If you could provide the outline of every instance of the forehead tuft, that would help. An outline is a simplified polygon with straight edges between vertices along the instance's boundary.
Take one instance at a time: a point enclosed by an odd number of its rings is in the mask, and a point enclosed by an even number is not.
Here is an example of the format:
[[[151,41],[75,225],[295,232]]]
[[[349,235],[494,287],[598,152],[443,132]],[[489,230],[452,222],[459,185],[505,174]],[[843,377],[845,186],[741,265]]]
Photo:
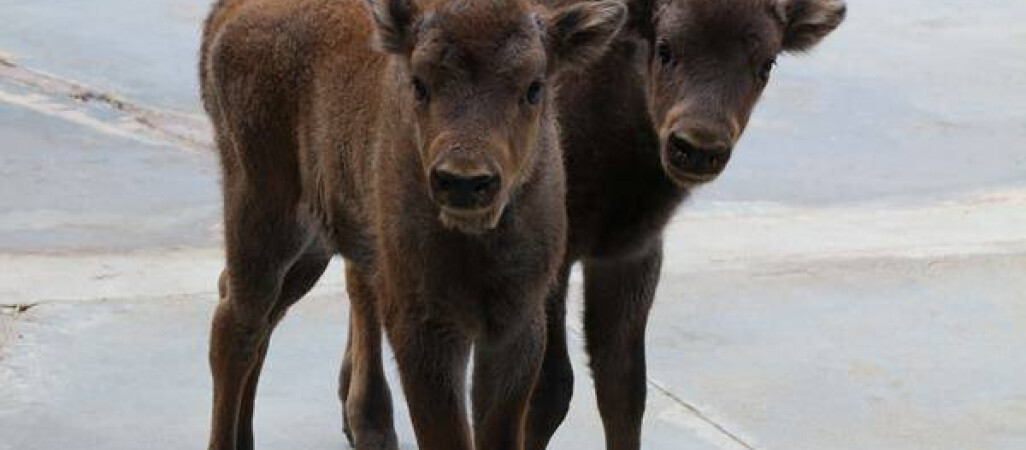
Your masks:
[[[497,44],[517,35],[528,36],[533,30],[531,24],[532,10],[528,4],[521,0],[448,0],[441,3],[433,12],[430,26],[440,31],[451,41],[486,44],[490,42]]]
[[[432,64],[466,69],[485,64],[489,61],[502,62],[501,66],[486,64],[494,69],[520,66],[537,59],[544,59],[543,48],[539,45],[542,41],[541,30],[532,7],[523,0],[443,0],[425,15],[420,32],[427,44],[418,55]]]
[[[656,14],[659,30],[670,36],[676,35],[681,31],[686,31],[689,37],[710,42],[728,42],[742,39],[755,38],[765,42],[777,39],[776,34],[779,27],[778,19],[773,6],[775,0],[661,0],[656,10]]]

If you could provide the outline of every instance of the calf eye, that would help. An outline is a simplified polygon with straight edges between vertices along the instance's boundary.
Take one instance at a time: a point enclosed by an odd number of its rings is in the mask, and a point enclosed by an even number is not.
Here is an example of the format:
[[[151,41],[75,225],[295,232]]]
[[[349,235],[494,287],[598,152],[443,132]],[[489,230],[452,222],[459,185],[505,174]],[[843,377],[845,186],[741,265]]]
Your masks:
[[[670,63],[672,60],[672,52],[669,46],[666,42],[662,41],[657,44],[656,52],[659,59],[661,63],[665,65]]]
[[[420,79],[415,76],[412,80],[412,84],[414,91],[414,98],[419,102],[423,102],[427,100],[428,96],[428,89]]]
[[[764,63],[760,68],[758,76],[763,83],[768,82],[771,73],[773,68],[776,64],[776,59],[774,58]]]
[[[536,81],[530,84],[527,91],[525,95],[525,99],[528,104],[534,105],[538,103],[541,99],[542,87],[542,82]]]

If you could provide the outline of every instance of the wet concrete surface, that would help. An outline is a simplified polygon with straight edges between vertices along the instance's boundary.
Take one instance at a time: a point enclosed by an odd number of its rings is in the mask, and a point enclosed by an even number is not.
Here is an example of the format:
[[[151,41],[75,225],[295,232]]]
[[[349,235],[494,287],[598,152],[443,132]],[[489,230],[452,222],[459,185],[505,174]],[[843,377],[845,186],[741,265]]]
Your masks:
[[[85,3],[79,0],[50,0],[36,1],[0,0],[0,9],[4,17],[0,32],[0,52],[19,63],[46,72],[65,76],[106,91],[111,91],[153,106],[195,113],[200,113],[196,63],[202,21],[211,2],[207,0],[102,0]]]
[[[1014,449],[1026,447],[1026,397],[1021,379],[1026,370],[1026,357],[1021,353],[1026,306],[1022,296],[1026,289],[1026,257],[1017,255],[1005,257],[988,256],[916,261],[880,259],[822,262],[786,274],[776,271],[738,273],[708,272],[677,276],[678,283],[663,285],[649,335],[652,377],[709,414],[729,422],[755,449]]]
[[[213,154],[188,153],[165,144],[102,133],[85,126],[0,102],[0,133],[3,137],[5,149],[0,158],[0,175],[5,183],[17,188],[0,191],[0,251],[53,250],[122,250],[180,245],[199,246],[216,245],[220,235],[214,228],[220,219],[220,205]]]
[[[784,57],[726,173],[679,212],[668,231],[666,264],[649,330],[650,383],[644,449],[765,450],[1018,450],[1026,446],[1026,357],[1021,350],[1026,334],[1026,57],[1026,31],[1021,25],[1026,3],[1008,0],[980,4],[969,0],[863,0],[849,4],[849,18],[840,30],[810,55]],[[0,306],[0,450],[200,448],[206,439],[210,390],[206,361],[206,336],[221,260],[217,168],[196,93],[195,54],[207,0],[95,0],[87,6],[73,0],[0,1]],[[337,261],[308,300],[301,303],[276,332],[258,400],[256,437],[261,448],[345,448],[334,385],[348,313]],[[570,324],[577,379],[574,405],[551,448],[603,448],[577,319]],[[396,398],[397,420],[404,449],[415,448],[401,398]],[[574,275],[572,317],[580,317],[580,280]]]

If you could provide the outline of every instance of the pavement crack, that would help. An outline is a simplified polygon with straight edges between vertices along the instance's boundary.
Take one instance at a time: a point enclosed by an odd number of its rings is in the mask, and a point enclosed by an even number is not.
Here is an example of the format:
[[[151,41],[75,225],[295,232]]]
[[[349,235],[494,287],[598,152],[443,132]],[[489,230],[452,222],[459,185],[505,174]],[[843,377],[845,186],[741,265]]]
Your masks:
[[[719,423],[692,404],[686,401],[660,382],[648,377],[648,384],[679,406],[690,412],[696,417],[715,429],[726,437],[743,448],[750,450],[757,450],[756,448],[728,429],[723,425]]]
[[[111,94],[89,90],[85,90],[83,91],[70,93],[69,96],[74,99],[83,102],[97,102],[105,104],[118,111],[125,112],[132,112],[133,109],[124,101],[115,97]]]
[[[0,311],[14,315],[24,313],[34,308],[56,305],[91,305],[109,303],[140,304],[149,304],[163,302],[208,302],[217,297],[217,291],[199,291],[190,292],[142,295],[106,296],[83,298],[48,298],[29,303],[0,304]]]
[[[0,304],[0,309],[5,313],[16,317],[17,316],[26,312],[40,305],[40,302],[34,302],[30,303],[2,304]]]
[[[52,105],[45,105],[46,100],[61,102],[66,106],[71,99],[70,105],[100,105],[118,114],[120,120],[113,121],[97,118],[95,112],[85,108],[77,112],[90,116],[108,126],[116,127],[120,132],[146,136],[174,144],[187,149],[207,151],[213,148],[209,124],[203,116],[176,112],[131,102],[112,93],[40,71],[21,66],[0,56],[0,80],[14,83],[34,91],[37,96],[21,99],[37,109],[42,109],[51,114],[61,116],[61,109]]]
[[[651,377],[647,377],[646,380],[648,385],[664,396],[677,406],[685,410],[696,418],[710,427],[725,438],[731,441],[742,448],[749,450],[756,450],[758,449],[730,430],[724,425],[718,422],[702,411],[697,407],[676,394],[668,387]],[[567,330],[579,340],[584,340],[583,334],[579,327],[573,324],[568,324]]]

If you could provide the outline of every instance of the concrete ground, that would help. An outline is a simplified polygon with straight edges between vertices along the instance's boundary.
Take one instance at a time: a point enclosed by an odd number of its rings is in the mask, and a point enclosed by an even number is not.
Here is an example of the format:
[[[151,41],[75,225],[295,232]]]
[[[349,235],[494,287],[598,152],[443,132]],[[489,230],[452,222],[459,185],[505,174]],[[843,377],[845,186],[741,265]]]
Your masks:
[[[1026,3],[1020,1],[926,0],[852,0],[848,21],[810,56],[784,57],[728,172],[680,211],[667,234],[668,255],[649,332],[650,385],[644,444],[646,450],[1017,450],[1026,448],[1026,93]],[[221,258],[217,169],[197,99],[195,68],[198,29],[209,0],[92,0],[88,5],[67,0],[0,1],[0,373],[0,450],[202,448],[206,439],[210,388],[205,359],[206,336]],[[256,431],[261,449],[345,449],[334,380],[345,336],[346,300],[337,266],[276,332],[259,394]],[[601,449],[602,438],[576,321],[571,325],[578,384],[570,415],[551,448]],[[415,448],[400,397],[397,421],[405,448]],[[579,279],[575,277],[572,308],[580,309]]]

